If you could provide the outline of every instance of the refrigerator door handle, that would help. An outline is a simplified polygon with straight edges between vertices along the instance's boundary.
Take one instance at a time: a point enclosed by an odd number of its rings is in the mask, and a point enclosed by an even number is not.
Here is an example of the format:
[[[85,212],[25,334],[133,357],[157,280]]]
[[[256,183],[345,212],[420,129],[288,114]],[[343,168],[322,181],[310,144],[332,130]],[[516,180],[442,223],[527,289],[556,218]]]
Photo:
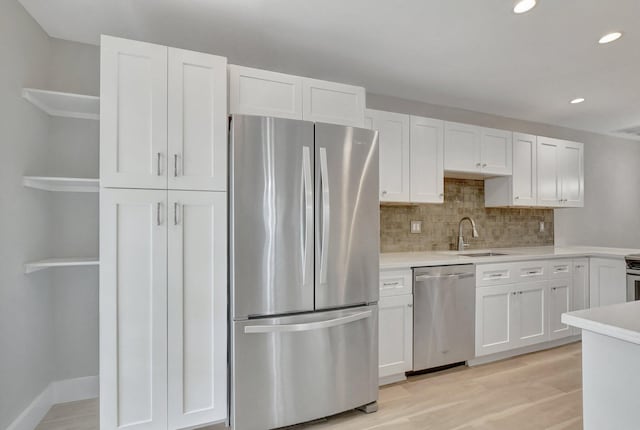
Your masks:
[[[307,277],[313,270],[312,262],[313,254],[311,236],[313,233],[313,198],[312,179],[310,155],[310,147],[303,147],[302,172],[302,191],[304,195],[303,202],[303,222],[302,245],[302,285],[306,286],[308,282]]]
[[[320,176],[321,186],[322,208],[321,246],[320,265],[320,285],[327,284],[328,247],[329,236],[330,230],[330,195],[328,175],[327,150],[326,148],[319,148],[320,160]]]
[[[343,317],[322,321],[297,324],[271,325],[263,325],[247,326],[243,329],[245,334],[267,333],[300,332],[324,329],[347,324],[364,319],[368,318],[372,316],[372,310],[361,312]]]

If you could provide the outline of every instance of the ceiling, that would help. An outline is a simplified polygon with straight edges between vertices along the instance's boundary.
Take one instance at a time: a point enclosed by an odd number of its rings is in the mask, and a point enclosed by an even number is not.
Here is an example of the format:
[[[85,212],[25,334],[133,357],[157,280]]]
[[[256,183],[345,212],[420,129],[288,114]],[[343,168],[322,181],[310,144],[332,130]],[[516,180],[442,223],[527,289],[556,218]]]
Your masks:
[[[640,2],[636,0],[539,0],[537,8],[523,15],[512,14],[513,0],[111,0],[18,0],[52,37],[97,44],[102,33],[224,55],[232,63],[365,86],[369,92],[608,134],[621,129],[640,125],[640,13]],[[623,31],[623,39],[608,45],[598,45],[599,36],[614,30]],[[568,104],[575,97],[585,97],[587,102],[577,105]]]

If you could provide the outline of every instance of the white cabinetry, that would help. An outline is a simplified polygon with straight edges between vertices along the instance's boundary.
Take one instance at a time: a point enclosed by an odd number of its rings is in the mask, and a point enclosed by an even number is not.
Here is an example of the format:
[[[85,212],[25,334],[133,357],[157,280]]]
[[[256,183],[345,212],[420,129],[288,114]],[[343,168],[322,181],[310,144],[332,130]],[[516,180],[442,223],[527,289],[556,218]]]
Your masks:
[[[101,153],[100,251],[102,264],[100,272],[100,428],[106,430],[121,428],[162,430],[194,427],[224,421],[227,415],[227,256],[226,148],[227,144],[226,80],[226,58],[108,37],[102,37],[101,90],[102,94]]]
[[[514,302],[512,298],[512,285],[501,285],[496,286],[477,288],[476,293],[476,356],[480,356],[508,350],[514,348],[515,341],[514,339],[512,318]]]
[[[451,172],[455,177],[455,173],[470,174],[477,177],[511,175],[512,171],[512,132],[486,128],[465,124],[445,122],[445,150],[444,167],[445,171]]]
[[[102,187],[162,189],[191,189],[221,191],[226,190],[226,154],[227,138],[226,99],[226,58],[110,37],[103,35],[101,49],[101,105],[100,178]]]
[[[597,307],[626,302],[626,265],[624,259],[615,259],[591,258],[589,263],[590,277],[589,275],[590,289],[590,307]]]
[[[515,285],[512,294],[515,301],[512,314],[511,326],[514,333],[515,347],[521,347],[541,342],[548,339],[547,326],[547,315],[548,311],[547,294],[547,282],[529,282]]]
[[[583,144],[564,141],[557,139],[538,137],[537,150],[538,206],[567,207],[584,207],[584,199]]]
[[[589,275],[589,259],[586,258],[573,259],[573,292],[572,311],[581,310],[590,308],[589,287],[590,282]]]
[[[132,429],[151,430],[167,428],[167,218],[167,192],[159,190],[105,190],[100,193],[100,254],[101,258],[100,275],[100,428],[108,430],[127,427]]]
[[[302,120],[303,116],[302,111],[302,77],[234,65],[229,65],[229,114],[241,114],[267,116]]]
[[[364,127],[365,89],[360,87],[290,75],[234,65],[229,65],[229,113],[234,114],[259,115],[321,122],[360,127]]]
[[[103,187],[128,187],[162,189],[167,189],[167,47],[110,37],[102,35],[101,44],[100,152],[100,179]]]
[[[368,109],[366,113],[367,121],[369,121],[372,129],[379,131],[380,185],[380,202],[410,202],[410,117],[407,115]]]
[[[537,165],[536,148],[537,136],[519,133],[513,133],[513,171],[512,176],[492,178],[485,180],[485,207],[520,206],[535,206],[537,203]]]
[[[379,376],[381,384],[394,382],[405,378],[404,373],[412,370],[413,346],[413,315],[412,270],[402,270],[400,271],[381,271],[380,276],[379,325]]]
[[[444,199],[444,122],[440,120],[411,116],[410,121],[410,199],[411,203],[442,203]]]
[[[226,193],[187,191],[168,191],[168,198],[168,302],[168,422],[171,429],[185,428],[220,420],[226,417],[226,374],[227,356],[226,341],[226,314],[227,310],[226,283],[226,254],[227,250]]]
[[[572,302],[573,298],[572,289],[572,278],[556,279],[549,282],[549,339],[552,340],[562,338],[574,334],[572,328],[566,325],[561,322],[561,315],[572,310]]]
[[[413,298],[412,294],[395,296],[381,297],[379,303],[379,379],[383,379],[395,375],[403,376],[405,372],[412,370],[413,328]]]

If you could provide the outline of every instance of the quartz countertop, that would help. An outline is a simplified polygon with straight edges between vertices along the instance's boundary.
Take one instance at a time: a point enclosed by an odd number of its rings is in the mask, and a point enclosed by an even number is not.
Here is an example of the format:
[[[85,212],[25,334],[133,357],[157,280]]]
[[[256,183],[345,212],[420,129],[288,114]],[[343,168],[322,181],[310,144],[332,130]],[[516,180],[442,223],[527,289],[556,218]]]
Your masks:
[[[607,258],[622,258],[629,254],[640,253],[640,249],[611,248],[588,246],[566,246],[560,247],[548,246],[540,247],[494,248],[487,250],[443,251],[418,252],[382,253],[380,257],[380,270],[399,270],[420,267],[459,264],[481,264],[555,258],[596,257]],[[466,254],[488,252],[507,254],[485,257],[471,257],[458,255],[462,253]]]
[[[562,322],[569,325],[624,341],[640,345],[640,300],[631,302],[566,313],[562,315]]]

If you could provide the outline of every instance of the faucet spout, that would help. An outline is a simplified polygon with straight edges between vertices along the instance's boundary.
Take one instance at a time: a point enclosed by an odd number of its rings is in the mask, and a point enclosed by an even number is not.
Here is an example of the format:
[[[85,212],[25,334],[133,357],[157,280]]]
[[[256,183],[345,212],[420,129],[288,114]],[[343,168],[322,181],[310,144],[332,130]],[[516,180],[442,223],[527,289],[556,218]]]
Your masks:
[[[464,242],[463,234],[462,230],[464,221],[469,221],[472,227],[472,238],[478,238],[479,236],[476,226],[475,222],[471,217],[466,216],[461,219],[459,223],[458,240],[458,250],[464,250],[469,245]]]

